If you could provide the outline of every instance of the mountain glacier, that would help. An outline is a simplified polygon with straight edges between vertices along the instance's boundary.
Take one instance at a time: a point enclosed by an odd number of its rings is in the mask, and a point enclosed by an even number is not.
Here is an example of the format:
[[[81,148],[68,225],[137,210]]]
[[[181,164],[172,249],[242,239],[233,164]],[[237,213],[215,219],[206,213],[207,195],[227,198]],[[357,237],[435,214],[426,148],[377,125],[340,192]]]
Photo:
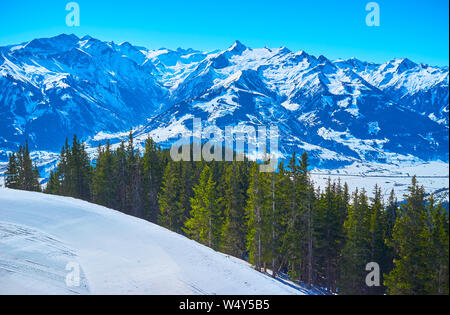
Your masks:
[[[355,58],[344,60],[330,60],[323,56],[316,57],[303,51],[294,52],[285,47],[252,49],[237,41],[225,51],[204,52],[192,49],[162,49],[153,50],[124,43],[105,42],[88,36],[63,35],[51,38],[35,39],[27,43],[0,47],[0,160],[5,161],[9,152],[28,139],[33,150],[50,160],[49,155],[59,151],[66,137],[70,137],[75,133],[93,148],[107,139],[115,143],[126,136],[126,131],[132,128],[139,144],[149,135],[163,145],[170,145],[192,126],[192,117],[201,118],[203,126],[224,129],[226,125],[238,128],[276,125],[279,129],[279,151],[286,158],[293,152],[308,151],[313,165],[318,168],[338,168],[360,163],[377,163],[392,164],[401,161],[427,163],[434,160],[448,163],[449,109],[449,67],[438,67],[416,63],[408,59],[394,59],[382,64],[361,61]]]

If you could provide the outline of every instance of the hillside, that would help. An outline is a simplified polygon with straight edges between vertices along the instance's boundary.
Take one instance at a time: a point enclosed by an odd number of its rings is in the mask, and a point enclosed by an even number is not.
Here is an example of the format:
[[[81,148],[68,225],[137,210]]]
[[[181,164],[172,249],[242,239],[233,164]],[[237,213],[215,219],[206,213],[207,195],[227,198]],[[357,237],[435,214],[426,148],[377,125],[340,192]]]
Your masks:
[[[255,271],[245,262],[222,254],[154,224],[99,206],[71,198],[7,189],[0,189],[0,294],[187,294],[299,294],[306,291],[300,291]],[[78,264],[80,268],[80,286],[70,288],[66,284],[66,275],[70,272],[64,268]]]

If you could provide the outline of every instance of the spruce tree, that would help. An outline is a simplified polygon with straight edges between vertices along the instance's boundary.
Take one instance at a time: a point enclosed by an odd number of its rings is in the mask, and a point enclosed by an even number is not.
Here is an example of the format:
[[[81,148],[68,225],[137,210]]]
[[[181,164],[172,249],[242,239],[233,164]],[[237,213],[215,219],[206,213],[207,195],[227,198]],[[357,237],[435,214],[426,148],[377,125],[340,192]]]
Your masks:
[[[337,287],[337,282],[340,277],[339,273],[340,255],[345,239],[345,233],[343,227],[343,223],[347,217],[345,201],[342,188],[339,181],[337,185],[329,179],[326,189],[321,195],[317,205],[317,208],[314,214],[314,232],[316,240],[314,250],[315,266],[319,285],[326,287],[328,291],[335,292]],[[364,206],[367,207],[367,202],[364,202]],[[364,192],[363,198],[367,199]]]
[[[9,155],[9,160],[5,174],[5,185],[7,188],[16,189],[21,189],[19,179],[19,167],[16,155],[14,152]]]
[[[31,191],[41,191],[40,183],[39,181],[40,175],[36,164],[33,165],[29,150],[28,142],[26,142],[25,146],[20,146],[18,151],[15,155],[14,153],[9,156],[9,160],[6,172],[6,176],[5,185],[8,188],[24,190]]]
[[[191,207],[190,218],[185,223],[185,234],[197,241],[214,249],[218,249],[220,242],[222,219],[218,210],[218,203],[221,201],[217,199],[216,184],[213,179],[212,172],[209,166],[206,164],[201,174],[199,183],[194,188],[194,196],[191,200]]]
[[[425,285],[431,281],[430,275],[434,273],[430,264],[429,249],[431,242],[431,232],[430,230],[427,211],[425,207],[424,192],[424,188],[418,185],[415,175],[409,190],[409,194],[405,195],[406,203],[401,205],[401,212],[395,223],[392,240],[389,244],[395,250],[394,268],[385,278],[385,283],[388,294],[396,294],[418,295],[430,293]]]
[[[155,142],[149,137],[146,141],[144,154],[142,159],[143,173],[143,198],[145,218],[152,222],[156,223],[159,209],[157,197],[159,192],[164,168],[162,164],[160,151]]]
[[[353,196],[353,203],[349,210],[347,219],[344,224],[346,239],[345,245],[342,251],[341,270],[341,275],[339,283],[339,294],[364,294],[367,288],[365,281],[366,274],[365,267],[370,260],[371,253],[370,238],[370,227],[371,217],[368,199],[363,189],[360,194],[357,189]]]
[[[114,166],[114,157],[111,151],[110,146],[109,139],[104,149],[99,146],[98,150],[98,154],[96,164],[93,174],[92,186],[93,196],[93,201],[101,205],[111,208],[115,208],[115,195]]]
[[[235,159],[230,166],[226,167],[224,188],[225,216],[225,221],[223,229],[223,245],[222,247],[225,252],[236,257],[243,258],[246,252],[246,246],[247,224],[245,213],[245,206],[247,197],[248,183],[246,174],[247,168],[247,162],[237,162]]]
[[[115,196],[116,194],[115,200],[116,208],[120,211],[125,213],[127,210],[128,201],[127,197],[127,182],[128,174],[127,161],[127,157],[124,140],[121,142],[115,153],[114,178],[116,185]]]
[[[253,163],[250,173],[250,183],[248,191],[248,199],[246,208],[246,212],[248,223],[247,248],[249,252],[249,260],[255,267],[258,271],[266,271],[267,266],[271,263],[272,259],[272,213],[270,187],[270,181],[268,173],[260,172],[258,163]]]
[[[430,268],[431,272],[432,272],[430,281],[426,285],[426,290],[428,294],[449,295],[449,220],[448,211],[443,208],[442,203],[439,203],[436,207],[435,203],[433,193],[428,200],[427,211],[429,215],[429,224],[431,231],[431,243],[428,249],[428,253]]]
[[[48,194],[60,195],[61,194],[60,189],[60,183],[57,168],[55,171],[53,170],[50,171],[49,178],[45,189],[44,192]]]
[[[181,172],[181,163],[170,161],[165,168],[164,173],[161,190],[159,198],[160,213],[158,219],[159,224],[175,232],[182,234],[185,220],[186,220],[185,213],[185,209],[181,201],[180,194],[182,190],[182,184],[180,176]]]

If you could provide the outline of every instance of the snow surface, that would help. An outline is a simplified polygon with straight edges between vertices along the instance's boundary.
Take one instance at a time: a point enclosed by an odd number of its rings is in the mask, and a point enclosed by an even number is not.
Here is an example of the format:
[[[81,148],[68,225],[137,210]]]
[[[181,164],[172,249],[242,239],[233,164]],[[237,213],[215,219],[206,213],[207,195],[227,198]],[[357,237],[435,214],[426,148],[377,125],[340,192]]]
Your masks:
[[[305,293],[270,277],[254,270],[244,261],[222,254],[154,224],[121,213],[107,208],[71,198],[7,189],[0,189],[0,294],[231,294],[235,295],[266,294],[300,294]],[[65,279],[73,270],[74,265],[79,266],[80,272],[79,286],[68,286]]]
[[[408,188],[411,184],[412,176],[416,175],[419,184],[424,186],[426,193],[430,194],[440,190],[447,192],[442,198],[436,196],[438,201],[449,201],[449,166],[448,162],[436,161],[429,162],[406,160],[396,160],[389,163],[363,162],[355,162],[348,166],[333,170],[317,169],[311,170],[311,177],[317,187],[325,188],[329,178],[333,181],[340,181],[348,184],[350,191],[354,191],[356,188],[360,189],[364,188],[371,197],[376,184],[381,187],[383,195],[386,201],[393,188],[396,196],[399,200],[403,200],[405,194],[408,194]]]

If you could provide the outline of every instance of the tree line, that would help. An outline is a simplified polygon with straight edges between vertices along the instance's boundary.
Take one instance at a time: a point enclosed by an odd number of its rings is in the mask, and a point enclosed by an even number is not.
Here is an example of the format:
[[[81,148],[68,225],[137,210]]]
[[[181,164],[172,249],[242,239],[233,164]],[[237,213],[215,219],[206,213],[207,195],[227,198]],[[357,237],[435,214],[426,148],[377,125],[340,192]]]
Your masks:
[[[346,183],[328,181],[325,187],[316,187],[309,177],[307,153],[298,156],[294,153],[287,163],[280,162],[277,172],[268,173],[260,172],[260,164],[244,158],[230,162],[207,161],[172,161],[168,151],[160,148],[151,138],[147,139],[143,152],[135,149],[131,132],[128,141],[122,141],[114,150],[109,143],[99,146],[96,159],[90,160],[84,144],[74,136],[71,146],[67,140],[61,151],[59,163],[51,173],[44,192],[83,199],[156,223],[219,251],[249,261],[256,270],[269,273],[274,277],[287,275],[290,279],[310,287],[314,286],[323,288],[330,292],[344,294],[449,294],[449,254],[448,213],[441,204],[436,204],[432,195],[426,199],[424,189],[414,177],[403,203],[398,202],[393,191],[385,202],[380,186],[376,186],[370,196],[363,188],[350,192]],[[10,188],[39,191],[38,172],[32,165],[27,145],[16,154],[11,154],[6,175],[6,186]],[[368,286],[366,265],[373,261],[380,267],[380,286]]]
[[[40,176],[36,164],[33,164],[30,154],[28,142],[23,146],[19,146],[18,152],[14,153],[14,152],[9,155],[9,159],[7,169],[5,173],[5,186],[9,188],[22,190],[35,191],[41,192],[40,180]]]

